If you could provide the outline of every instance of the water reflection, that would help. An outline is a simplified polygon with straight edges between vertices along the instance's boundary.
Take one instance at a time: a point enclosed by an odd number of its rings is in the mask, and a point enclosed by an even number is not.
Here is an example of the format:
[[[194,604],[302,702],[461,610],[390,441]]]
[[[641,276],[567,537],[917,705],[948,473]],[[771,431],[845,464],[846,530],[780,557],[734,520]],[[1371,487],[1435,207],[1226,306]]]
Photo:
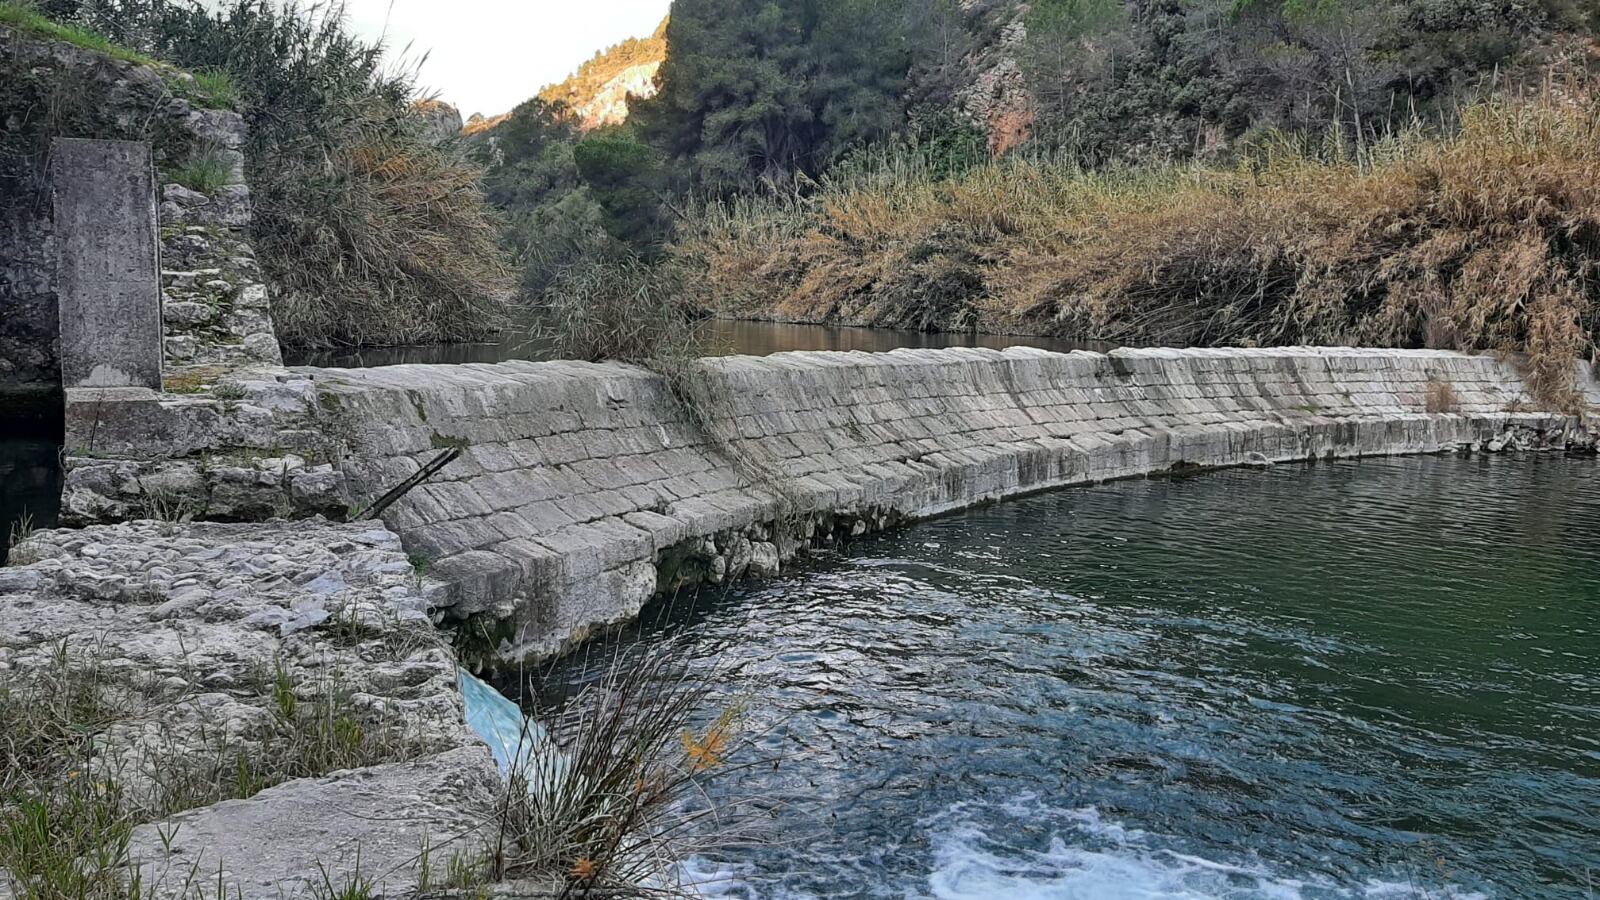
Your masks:
[[[12,404],[0,409],[0,566],[7,561],[13,529],[53,527],[57,522],[62,484],[61,454],[62,416],[59,397],[41,405]]]

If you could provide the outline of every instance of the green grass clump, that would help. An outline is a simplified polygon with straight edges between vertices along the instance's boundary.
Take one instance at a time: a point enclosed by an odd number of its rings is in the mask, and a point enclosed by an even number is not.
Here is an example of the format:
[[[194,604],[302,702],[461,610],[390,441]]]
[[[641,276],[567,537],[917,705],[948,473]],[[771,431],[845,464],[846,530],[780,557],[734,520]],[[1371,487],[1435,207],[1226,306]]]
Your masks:
[[[168,179],[198,193],[208,195],[231,182],[232,169],[231,165],[221,152],[216,150],[205,150],[195,154],[187,161],[166,173]]]
[[[56,22],[39,13],[31,4],[14,0],[0,0],[0,23],[31,33],[68,43],[124,61],[144,65],[157,65],[156,61],[147,56],[114,43],[105,37],[85,28]]]
[[[676,269],[663,265],[652,265],[625,252],[612,257],[592,260],[570,268],[557,279],[541,307],[548,320],[550,334],[563,358],[590,360],[618,360],[651,366],[695,358],[699,350],[691,317],[680,299],[683,289]]]
[[[0,686],[0,853],[12,890],[21,898],[88,900],[129,896],[122,871],[135,820],[117,784],[95,777],[89,768],[96,736],[124,717],[124,711],[107,688],[103,671],[94,656],[78,658],[62,643],[47,667],[24,675],[10,674]]]
[[[238,107],[239,95],[238,89],[230,73],[223,69],[214,68],[191,72],[192,80],[185,85],[184,93],[195,103],[206,108],[221,109],[232,109]]]

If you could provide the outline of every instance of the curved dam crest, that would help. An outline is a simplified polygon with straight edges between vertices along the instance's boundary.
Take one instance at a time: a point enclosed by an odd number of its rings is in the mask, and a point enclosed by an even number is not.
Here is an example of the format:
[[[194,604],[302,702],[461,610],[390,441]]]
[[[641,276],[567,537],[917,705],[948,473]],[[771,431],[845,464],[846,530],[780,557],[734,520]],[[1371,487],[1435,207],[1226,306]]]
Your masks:
[[[808,352],[701,360],[686,404],[665,378],[632,365],[564,362],[296,370],[314,378],[323,410],[332,414],[351,450],[341,469],[351,496],[374,497],[414,474],[446,448],[461,448],[460,457],[386,511],[385,520],[449,587],[442,603],[454,619],[485,615],[494,624],[484,664],[549,658],[604,627],[632,620],[650,597],[683,584],[770,573],[807,546],[1026,492],[1173,470],[1335,457],[1515,447],[1591,446],[1594,438],[1577,418],[1538,411],[1516,360],[1451,352],[1320,348],[1140,350],[1062,353],[1015,349],[898,350],[882,354]],[[1600,387],[1585,366],[1575,372],[1586,406],[1600,405]]]

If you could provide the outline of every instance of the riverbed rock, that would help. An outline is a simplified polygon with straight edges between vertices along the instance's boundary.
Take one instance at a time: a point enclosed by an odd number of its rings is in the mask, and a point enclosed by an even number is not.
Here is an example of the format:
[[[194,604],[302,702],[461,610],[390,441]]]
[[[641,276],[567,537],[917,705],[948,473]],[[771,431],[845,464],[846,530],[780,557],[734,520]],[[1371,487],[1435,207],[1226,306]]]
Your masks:
[[[781,567],[781,559],[778,547],[774,543],[763,541],[752,542],[751,549],[751,559],[748,572],[753,576],[759,578],[769,578],[778,574]]]
[[[432,587],[411,564],[396,535],[377,522],[277,521],[248,524],[141,522],[36,533],[17,548],[29,564],[0,571],[0,659],[9,682],[20,684],[33,673],[92,670],[115,703],[116,717],[97,737],[88,768],[97,778],[114,779],[133,807],[152,810],[175,801],[169,784],[245,765],[267,774],[300,764],[279,755],[298,751],[275,736],[321,719],[285,719],[285,690],[299,703],[360,730],[366,768],[346,773],[319,773],[140,828],[133,845],[159,896],[177,896],[181,882],[171,880],[197,863],[214,879],[220,862],[232,897],[293,896],[324,868],[337,880],[351,874],[358,845],[363,876],[408,884],[403,863],[419,851],[424,834],[437,845],[464,838],[488,817],[497,778],[486,749],[465,724],[453,652],[429,619]]]
[[[406,762],[336,773],[324,778],[290,781],[243,800],[234,800],[179,814],[164,823],[141,826],[134,833],[128,853],[153,898],[189,898],[191,873],[201,872],[209,889],[220,883],[231,900],[281,900],[286,897],[325,897],[324,871],[336,890],[356,883],[370,885],[372,897],[411,896],[417,889],[424,852],[437,879],[453,854],[469,859],[483,855],[490,840],[501,779],[487,747],[479,744]]]

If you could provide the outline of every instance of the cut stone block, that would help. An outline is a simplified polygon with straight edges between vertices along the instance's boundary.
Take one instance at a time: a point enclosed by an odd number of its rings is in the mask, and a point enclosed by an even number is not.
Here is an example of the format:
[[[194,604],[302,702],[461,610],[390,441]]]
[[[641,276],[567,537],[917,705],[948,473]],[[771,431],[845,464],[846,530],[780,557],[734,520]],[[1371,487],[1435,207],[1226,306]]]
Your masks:
[[[52,148],[52,179],[58,247],[59,316],[63,387],[141,387],[153,390],[161,389],[163,343],[156,201],[150,146],[142,142],[56,139]]]

